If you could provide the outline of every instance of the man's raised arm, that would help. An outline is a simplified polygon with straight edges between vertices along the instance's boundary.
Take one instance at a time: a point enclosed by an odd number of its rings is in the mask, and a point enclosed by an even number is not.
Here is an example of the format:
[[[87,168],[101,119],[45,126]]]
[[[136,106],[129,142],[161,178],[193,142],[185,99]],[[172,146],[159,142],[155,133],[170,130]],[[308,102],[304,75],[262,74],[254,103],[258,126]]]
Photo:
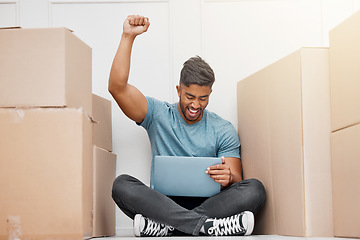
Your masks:
[[[130,68],[131,54],[133,44],[136,37],[137,36],[147,31],[150,24],[148,18],[136,15],[137,16],[131,15],[133,16],[128,16],[123,25],[123,31],[120,43],[118,49],[114,58],[110,73],[108,89],[126,116],[137,123],[141,123],[145,118],[147,111],[147,101],[144,95],[135,87],[129,84],[128,85],[128,80]]]

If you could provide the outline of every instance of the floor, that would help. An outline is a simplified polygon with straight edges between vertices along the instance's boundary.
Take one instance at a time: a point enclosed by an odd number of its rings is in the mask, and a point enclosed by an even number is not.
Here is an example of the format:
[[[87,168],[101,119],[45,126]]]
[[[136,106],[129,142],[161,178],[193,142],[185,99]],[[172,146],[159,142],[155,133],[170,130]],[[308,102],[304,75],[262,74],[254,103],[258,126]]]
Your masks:
[[[254,236],[238,237],[199,237],[191,237],[192,238],[196,238],[196,240],[209,240],[213,239],[220,240],[222,239],[227,240],[234,240],[238,239],[247,240],[351,240],[351,238],[312,238],[292,237],[273,235],[252,235]],[[97,238],[93,240],[131,240],[140,239],[130,235],[128,236],[119,236],[107,237]],[[185,239],[190,237],[163,237],[162,237],[161,240],[166,240]],[[152,238],[144,238],[147,239],[154,239]]]

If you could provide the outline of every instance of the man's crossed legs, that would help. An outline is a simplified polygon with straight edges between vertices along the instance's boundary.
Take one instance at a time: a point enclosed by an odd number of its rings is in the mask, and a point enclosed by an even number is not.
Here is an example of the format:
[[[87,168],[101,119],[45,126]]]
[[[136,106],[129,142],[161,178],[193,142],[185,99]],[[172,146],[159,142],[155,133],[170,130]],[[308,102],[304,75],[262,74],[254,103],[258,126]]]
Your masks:
[[[168,236],[172,234],[181,235],[181,234],[198,235],[202,233],[206,235],[213,235],[217,236],[226,235],[250,235],[254,225],[254,216],[264,204],[266,199],[266,195],[264,187],[261,182],[255,179],[248,179],[233,184],[219,193],[207,199],[193,209],[187,209],[181,206],[170,198],[150,188],[134,177],[125,174],[117,177],[114,182],[112,192],[112,196],[115,202],[122,211],[134,221],[134,233],[138,236]]]

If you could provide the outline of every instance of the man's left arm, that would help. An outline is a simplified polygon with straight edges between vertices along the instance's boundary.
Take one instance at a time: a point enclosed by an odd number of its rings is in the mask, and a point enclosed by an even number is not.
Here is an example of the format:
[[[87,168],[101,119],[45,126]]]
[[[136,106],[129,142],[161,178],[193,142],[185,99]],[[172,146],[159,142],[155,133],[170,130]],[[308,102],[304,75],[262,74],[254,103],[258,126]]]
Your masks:
[[[231,157],[221,157],[222,159],[222,164],[214,165],[207,168],[206,172],[214,181],[220,183],[222,188],[226,188],[232,184],[242,180],[242,172],[241,161],[239,158]]]

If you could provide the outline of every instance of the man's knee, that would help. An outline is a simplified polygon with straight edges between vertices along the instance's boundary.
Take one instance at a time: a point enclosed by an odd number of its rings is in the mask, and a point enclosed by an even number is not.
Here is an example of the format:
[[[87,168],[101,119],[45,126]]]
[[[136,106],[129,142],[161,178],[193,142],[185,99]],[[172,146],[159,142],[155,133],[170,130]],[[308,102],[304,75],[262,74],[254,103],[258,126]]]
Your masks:
[[[247,181],[249,185],[250,186],[248,186],[254,201],[259,203],[258,204],[256,208],[256,209],[260,209],[265,203],[266,199],[266,193],[264,185],[259,180],[255,179],[248,179],[244,181]]]
[[[248,181],[248,183],[254,192],[258,193],[260,196],[264,196],[264,198],[266,194],[264,186],[261,181],[260,181],[257,179],[251,178],[253,179],[248,179],[244,181]]]
[[[127,195],[127,191],[129,191],[129,182],[131,181],[132,177],[126,174],[122,174],[124,175],[120,175],[114,180],[112,190],[112,197],[114,200],[119,198],[121,196],[125,196]]]

